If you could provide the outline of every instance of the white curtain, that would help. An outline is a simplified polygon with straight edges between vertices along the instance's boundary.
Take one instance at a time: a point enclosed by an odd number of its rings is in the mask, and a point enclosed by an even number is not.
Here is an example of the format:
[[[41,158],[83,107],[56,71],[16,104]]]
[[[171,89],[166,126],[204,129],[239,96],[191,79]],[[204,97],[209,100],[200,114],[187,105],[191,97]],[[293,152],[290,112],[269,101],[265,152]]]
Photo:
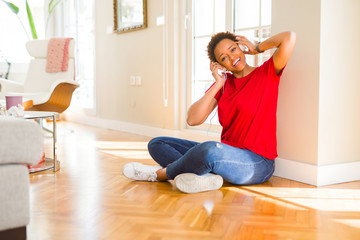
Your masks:
[[[52,17],[47,30],[47,38],[54,37],[71,37],[75,39],[76,43],[76,80],[80,83],[80,87],[74,92],[72,104],[80,107],[94,109],[94,72],[95,54],[94,15],[94,0],[63,0],[62,3],[57,6]]]

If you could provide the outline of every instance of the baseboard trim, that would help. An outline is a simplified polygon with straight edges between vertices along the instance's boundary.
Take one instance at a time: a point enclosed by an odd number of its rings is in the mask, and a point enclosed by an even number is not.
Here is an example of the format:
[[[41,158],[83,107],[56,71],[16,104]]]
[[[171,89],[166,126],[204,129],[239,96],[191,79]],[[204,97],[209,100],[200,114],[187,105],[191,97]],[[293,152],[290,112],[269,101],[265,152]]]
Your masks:
[[[317,166],[311,164],[300,162],[284,159],[280,158],[276,158],[275,161],[275,168],[274,175],[280,177],[297,181],[313,185],[317,185]]]
[[[276,176],[317,186],[322,186],[360,180],[360,175],[357,170],[360,169],[360,162],[354,162],[321,166],[290,160],[280,158],[276,158],[276,168],[274,174]],[[212,140],[215,141],[219,141],[219,134],[207,134],[206,132],[194,130],[183,130],[181,131],[147,126],[139,124],[99,118],[90,116],[82,116],[82,114],[66,114],[65,119],[71,121],[91,126],[104,128],[137,134],[150,137],[163,136],[169,136],[188,139],[199,142]]]
[[[120,121],[116,120],[112,120],[89,116],[84,116],[81,114],[75,114],[71,113],[64,116],[65,119],[69,121],[83,124],[91,126],[98,127],[115,130],[151,137],[164,136],[168,136],[188,139],[201,142],[204,141],[220,141],[220,134],[216,133],[199,130],[188,129],[182,130],[175,130],[149,126],[127,122]]]
[[[347,182],[356,181],[360,180],[360,176],[358,170],[360,167],[360,162],[353,162],[327,165],[321,166],[279,158],[275,160],[276,169],[273,175],[309,184],[316,186],[322,186],[342,183]]]
[[[319,167],[318,176],[318,186],[328,185],[333,184],[341,183],[345,182],[358,181],[360,180],[360,176],[359,172],[360,166],[360,161],[356,161],[358,162],[353,162],[337,164],[328,165]]]

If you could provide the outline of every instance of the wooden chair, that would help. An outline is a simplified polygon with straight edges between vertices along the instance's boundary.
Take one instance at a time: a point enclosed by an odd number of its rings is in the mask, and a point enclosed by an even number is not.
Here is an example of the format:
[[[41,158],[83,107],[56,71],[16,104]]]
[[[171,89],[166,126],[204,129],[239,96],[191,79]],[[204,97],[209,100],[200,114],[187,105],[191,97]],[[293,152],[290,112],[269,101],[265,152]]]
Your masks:
[[[4,79],[0,79],[0,99],[4,99],[6,95],[22,95],[27,101],[24,105],[25,110],[34,111],[51,111],[61,113],[69,107],[74,90],[80,86],[74,79],[75,69],[74,47],[75,41],[71,40],[69,44],[69,55],[68,68],[66,72],[62,72],[50,73],[46,72],[47,54],[47,48],[49,40],[32,40],[27,43],[26,47],[29,53],[33,58],[30,62],[26,78],[23,84],[13,81]]]

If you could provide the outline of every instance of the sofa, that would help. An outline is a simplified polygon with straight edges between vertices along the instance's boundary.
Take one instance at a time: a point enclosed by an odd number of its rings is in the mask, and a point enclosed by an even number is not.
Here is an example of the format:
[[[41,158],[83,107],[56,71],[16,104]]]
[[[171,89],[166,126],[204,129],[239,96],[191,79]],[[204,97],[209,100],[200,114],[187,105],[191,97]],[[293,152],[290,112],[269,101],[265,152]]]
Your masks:
[[[34,165],[40,161],[43,149],[43,133],[41,128],[36,122],[20,118],[0,116],[0,239],[26,239],[26,227],[30,221],[29,176],[29,172],[26,164]]]

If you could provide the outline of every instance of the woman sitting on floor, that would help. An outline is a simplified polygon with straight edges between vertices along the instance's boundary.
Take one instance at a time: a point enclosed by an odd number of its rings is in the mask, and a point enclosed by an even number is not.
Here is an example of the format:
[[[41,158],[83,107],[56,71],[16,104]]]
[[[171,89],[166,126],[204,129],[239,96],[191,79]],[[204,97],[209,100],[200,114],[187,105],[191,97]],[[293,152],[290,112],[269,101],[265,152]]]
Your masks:
[[[284,32],[273,36],[262,42],[255,45],[243,36],[237,36],[229,32],[221,32],[212,36],[207,48],[212,74],[216,82],[207,90],[203,97],[191,106],[188,112],[187,124],[193,126],[202,124],[216,107],[218,108],[219,121],[223,129],[221,135],[221,142],[210,141],[201,143],[170,137],[158,137],[151,140],[148,145],[149,153],[159,165],[155,166],[150,166],[139,163],[128,163],[123,168],[124,175],[130,179],[144,181],[164,181],[174,179],[178,189],[187,193],[191,193],[219,189],[223,183],[223,179],[233,184],[240,185],[247,185],[263,183],[271,177],[274,171],[274,160],[277,156],[276,123],[276,117],[279,81],[283,71],[291,56],[296,43],[296,36],[294,32]],[[246,62],[245,54],[255,55],[271,48],[277,48],[271,58],[258,67],[249,66]],[[225,70],[229,72],[223,77],[217,70]],[[239,44],[245,46],[247,50],[242,51]]]

